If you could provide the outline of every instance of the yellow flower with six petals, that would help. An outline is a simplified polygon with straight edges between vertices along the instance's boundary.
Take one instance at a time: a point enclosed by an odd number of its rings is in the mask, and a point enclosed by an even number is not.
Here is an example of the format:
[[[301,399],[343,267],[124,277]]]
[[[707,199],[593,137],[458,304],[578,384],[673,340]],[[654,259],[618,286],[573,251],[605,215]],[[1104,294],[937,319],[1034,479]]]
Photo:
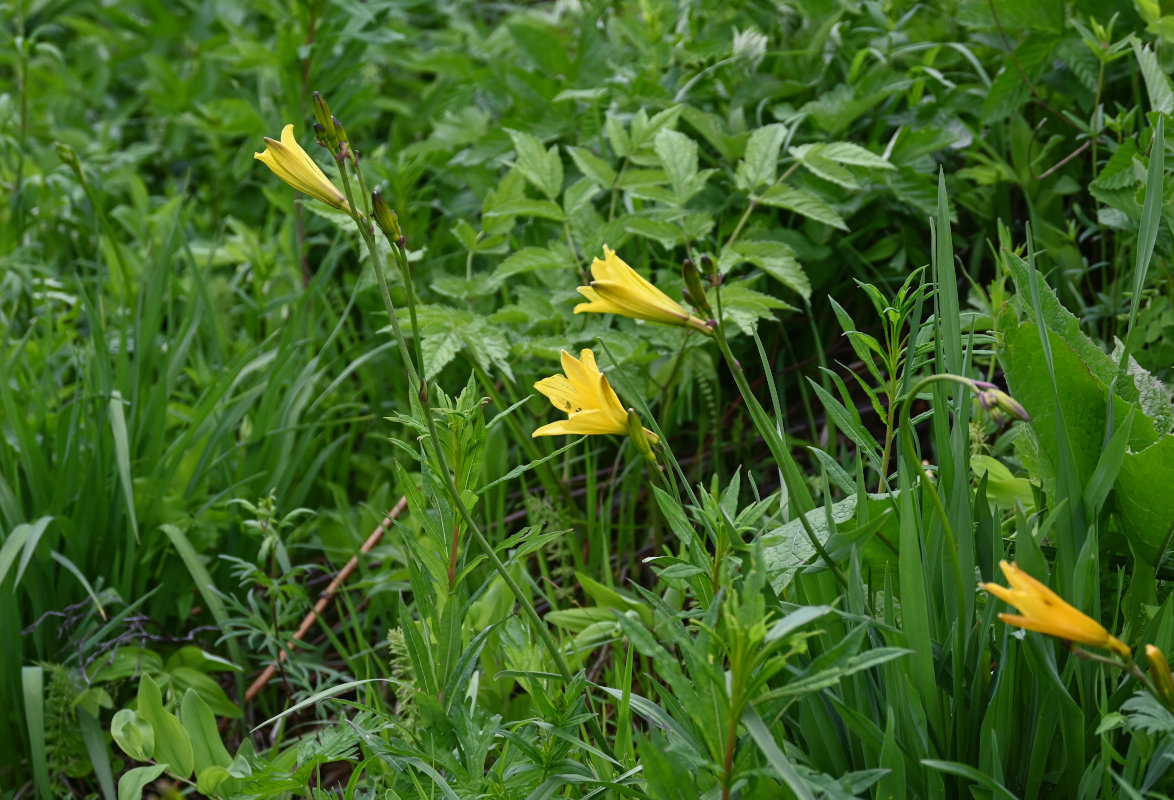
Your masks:
[[[610,313],[672,325],[687,327],[708,334],[712,332],[707,323],[690,314],[681,306],[644,278],[605,245],[603,259],[595,258],[591,266],[592,280],[589,286],[582,286],[577,289],[589,302],[579,304],[574,309],[574,313],[590,312],[601,313]]]
[[[561,361],[565,375],[554,375],[543,379],[534,384],[534,388],[547,397],[555,407],[568,415],[568,419],[548,424],[534,431],[533,437],[548,435],[575,434],[629,434],[628,414],[603,373],[598,369],[592,349],[583,349],[578,360],[564,349],[561,353]],[[653,445],[658,441],[658,437],[645,428],[645,434]]]
[[[1006,587],[992,583],[981,583],[980,587],[1019,610],[1020,614],[999,613],[999,618],[1006,623],[1066,640],[1108,649],[1129,660],[1132,656],[1131,648],[1108,633],[1104,627],[1063,600],[1045,585],[1020,569],[1016,563],[1009,564],[1004,559],[999,564],[1011,587]]]
[[[297,190],[338,209],[349,212],[349,205],[343,193],[339,191],[297,141],[293,133],[293,124],[288,124],[283,129],[280,142],[268,137],[264,138],[267,148],[263,153],[255,153],[254,158],[260,160],[285,182]]]

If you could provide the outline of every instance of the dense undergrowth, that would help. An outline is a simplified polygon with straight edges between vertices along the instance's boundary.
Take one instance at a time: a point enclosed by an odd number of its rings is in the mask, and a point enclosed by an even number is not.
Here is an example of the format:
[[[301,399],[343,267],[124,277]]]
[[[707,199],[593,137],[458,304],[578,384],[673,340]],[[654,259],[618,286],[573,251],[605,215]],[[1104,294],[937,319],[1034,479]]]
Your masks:
[[[402,797],[406,798],[1165,797],[1174,789],[1174,683],[1160,651],[1174,655],[1171,542],[1174,525],[1174,285],[1169,117],[1174,111],[1174,9],[1157,2],[565,2],[536,4],[338,0],[226,2],[24,0],[4,7],[0,109],[0,613],[0,796]],[[326,172],[314,198],[295,191],[253,157],[285,128]],[[975,584],[1011,582],[1028,634],[998,620],[1012,608]],[[276,159],[317,181],[295,151]]]

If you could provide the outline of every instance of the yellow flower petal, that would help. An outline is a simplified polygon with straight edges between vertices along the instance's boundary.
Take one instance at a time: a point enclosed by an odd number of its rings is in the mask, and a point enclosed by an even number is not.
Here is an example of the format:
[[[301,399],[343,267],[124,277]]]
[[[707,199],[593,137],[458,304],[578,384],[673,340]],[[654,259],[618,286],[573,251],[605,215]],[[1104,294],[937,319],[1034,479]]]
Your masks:
[[[1108,633],[1104,627],[1063,600],[1045,585],[1020,569],[1017,564],[1001,561],[1000,566],[1010,586],[1006,587],[991,583],[981,583],[981,587],[999,599],[1017,608],[1021,614],[1000,613],[1000,619],[1010,624],[1070,641],[1108,649],[1127,659],[1132,655],[1129,647]]]
[[[594,259],[591,269],[593,279],[589,286],[582,286],[577,290],[589,301],[575,306],[574,313],[610,313],[672,325],[692,328],[708,334],[712,331],[705,322],[688,313],[680,304],[670,298],[618,257],[612,249],[604,246],[604,259]]]
[[[288,124],[283,129],[280,142],[265,136],[266,151],[254,154],[254,158],[268,166],[275,175],[295,189],[338,209],[349,211],[349,205],[345,197],[326,176],[317,164],[298,143],[293,133],[293,124]]]
[[[591,349],[583,349],[578,360],[565,350],[561,352],[561,361],[565,375],[554,375],[535,382],[534,387],[551,401],[553,406],[568,415],[568,419],[548,424],[534,431],[533,436],[577,434],[628,434],[628,418],[627,411],[599,368]],[[659,441],[655,435],[646,430],[646,434],[652,443]]]

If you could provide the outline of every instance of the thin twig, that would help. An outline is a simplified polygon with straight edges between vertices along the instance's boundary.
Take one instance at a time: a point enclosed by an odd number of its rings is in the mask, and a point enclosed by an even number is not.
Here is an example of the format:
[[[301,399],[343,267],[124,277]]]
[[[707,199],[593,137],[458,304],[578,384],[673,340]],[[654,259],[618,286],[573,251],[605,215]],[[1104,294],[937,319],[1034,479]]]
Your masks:
[[[301,641],[341,587],[358,567],[360,555],[367,553],[374,548],[406,508],[407,500],[406,496],[402,498],[370,535],[361,547],[359,553],[348,561],[322,593],[314,607],[306,616],[292,637],[294,641]],[[252,701],[258,693],[262,691],[275,674],[278,668],[276,664],[270,664],[249,687],[245,696],[245,703]],[[286,662],[289,649],[283,649],[279,655],[279,662]]]

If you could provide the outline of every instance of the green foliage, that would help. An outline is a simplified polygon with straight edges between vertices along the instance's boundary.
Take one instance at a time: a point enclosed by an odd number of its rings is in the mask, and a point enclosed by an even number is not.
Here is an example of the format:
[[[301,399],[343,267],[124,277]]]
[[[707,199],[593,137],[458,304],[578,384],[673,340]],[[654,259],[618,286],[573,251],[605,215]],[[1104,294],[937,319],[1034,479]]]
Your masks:
[[[1174,651],[1169,563],[1174,472],[1172,205],[1167,154],[1174,19],[1160,3],[703,4],[678,2],[544,4],[327,0],[165,4],[125,0],[112,4],[20,3],[1,33],[0,144],[0,434],[0,795],[133,797],[178,790],[213,797],[1069,797],[1166,796],[1172,789],[1170,716],[1141,666],[1100,661],[998,621],[1006,606],[971,588],[1011,559],[1132,645]],[[612,389],[660,439],[651,462],[624,438],[532,439],[533,429],[568,410],[530,399],[565,351],[593,347]],[[606,244],[669,297],[714,320],[705,332],[574,310]],[[402,241],[297,195],[250,156],[286,124],[364,215],[377,188],[397,215]],[[326,156],[311,144],[318,90],[338,121]]]

